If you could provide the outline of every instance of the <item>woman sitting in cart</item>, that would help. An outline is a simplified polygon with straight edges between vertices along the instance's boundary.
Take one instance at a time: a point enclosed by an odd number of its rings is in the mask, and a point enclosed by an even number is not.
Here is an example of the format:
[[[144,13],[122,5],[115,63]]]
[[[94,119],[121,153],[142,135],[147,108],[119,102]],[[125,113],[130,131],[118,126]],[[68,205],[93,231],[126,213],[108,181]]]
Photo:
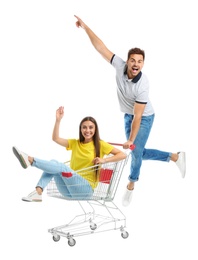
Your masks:
[[[116,162],[125,159],[127,155],[123,152],[110,144],[100,139],[99,131],[97,123],[94,118],[89,116],[81,120],[79,127],[79,139],[65,139],[59,136],[59,131],[60,123],[64,115],[64,107],[62,106],[56,110],[56,118],[52,138],[55,142],[67,149],[72,151],[70,165],[69,167],[64,163],[59,162],[55,160],[48,161],[39,159],[28,155],[18,149],[15,146],[12,148],[15,155],[19,161],[22,167],[26,169],[28,166],[32,166],[42,170],[43,172],[41,177],[34,191],[27,196],[22,198],[23,201],[34,202],[42,202],[42,192],[51,180],[53,177],[60,193],[64,196],[71,199],[88,199],[93,195],[94,189],[97,186],[99,178],[97,168],[96,166],[93,170],[86,173],[82,171],[76,172],[77,171],[92,166],[109,162]],[[112,157],[103,158],[104,156],[112,153]]]

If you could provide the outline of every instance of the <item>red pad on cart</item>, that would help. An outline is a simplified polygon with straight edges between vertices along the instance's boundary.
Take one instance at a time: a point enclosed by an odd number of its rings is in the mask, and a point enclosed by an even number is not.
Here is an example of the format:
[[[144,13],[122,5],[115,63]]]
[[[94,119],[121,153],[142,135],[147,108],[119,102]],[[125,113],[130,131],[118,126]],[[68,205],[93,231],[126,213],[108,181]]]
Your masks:
[[[112,169],[108,169],[102,168],[100,171],[99,183],[100,182],[109,184],[113,173],[113,170]]]

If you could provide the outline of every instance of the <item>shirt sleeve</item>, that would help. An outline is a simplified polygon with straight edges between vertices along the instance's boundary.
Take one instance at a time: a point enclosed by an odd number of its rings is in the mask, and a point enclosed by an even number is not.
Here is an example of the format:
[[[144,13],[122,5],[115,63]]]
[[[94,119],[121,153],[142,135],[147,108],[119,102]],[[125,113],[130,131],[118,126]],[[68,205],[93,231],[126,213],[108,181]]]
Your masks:
[[[111,154],[110,153],[113,149],[114,147],[110,144],[102,140],[100,141],[101,145],[100,150],[101,150],[100,153],[101,155],[99,156],[103,157],[105,155]]]
[[[111,62],[112,66],[117,69],[122,68],[126,65],[126,62],[116,55],[114,54],[112,57]]]
[[[65,149],[68,150],[72,150],[73,146],[76,144],[77,140],[75,139],[68,139],[68,144],[69,144],[67,148]]]
[[[145,104],[148,102],[149,98],[149,83],[147,78],[145,77],[143,78],[142,79],[142,83],[141,83],[138,91],[138,95],[135,101],[135,102]]]

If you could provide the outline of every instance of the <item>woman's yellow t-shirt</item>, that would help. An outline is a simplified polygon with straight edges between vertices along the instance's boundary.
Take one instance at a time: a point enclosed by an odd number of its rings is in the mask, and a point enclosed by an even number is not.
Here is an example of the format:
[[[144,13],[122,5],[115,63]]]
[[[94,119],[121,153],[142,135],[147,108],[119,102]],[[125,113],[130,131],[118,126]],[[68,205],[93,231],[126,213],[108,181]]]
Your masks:
[[[79,139],[68,139],[69,146],[65,149],[72,151],[71,156],[70,164],[70,168],[74,170],[75,171],[80,170],[79,174],[89,182],[93,189],[97,186],[98,182],[98,176],[96,173],[95,169],[92,171],[83,171],[83,169],[94,165],[92,160],[96,157],[95,152],[95,150],[93,141],[88,143],[80,143]],[[110,144],[101,140],[100,141],[100,158],[104,158],[104,155],[108,155],[113,150],[113,146]]]

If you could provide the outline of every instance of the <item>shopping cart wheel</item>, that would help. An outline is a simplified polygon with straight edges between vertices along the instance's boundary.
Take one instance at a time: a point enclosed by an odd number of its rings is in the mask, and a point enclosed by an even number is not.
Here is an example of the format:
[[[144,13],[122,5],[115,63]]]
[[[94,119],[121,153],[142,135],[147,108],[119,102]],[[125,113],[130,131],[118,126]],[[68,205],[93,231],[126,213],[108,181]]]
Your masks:
[[[128,239],[129,233],[127,231],[123,231],[121,234],[122,238],[126,239],[127,237]]]
[[[94,230],[98,227],[97,226],[95,223],[91,223],[90,225],[90,229],[93,230]]]
[[[53,235],[53,239],[56,243],[57,242],[60,240],[60,235]]]
[[[71,238],[69,238],[68,241],[68,245],[70,246],[74,246],[76,243],[75,239]]]

